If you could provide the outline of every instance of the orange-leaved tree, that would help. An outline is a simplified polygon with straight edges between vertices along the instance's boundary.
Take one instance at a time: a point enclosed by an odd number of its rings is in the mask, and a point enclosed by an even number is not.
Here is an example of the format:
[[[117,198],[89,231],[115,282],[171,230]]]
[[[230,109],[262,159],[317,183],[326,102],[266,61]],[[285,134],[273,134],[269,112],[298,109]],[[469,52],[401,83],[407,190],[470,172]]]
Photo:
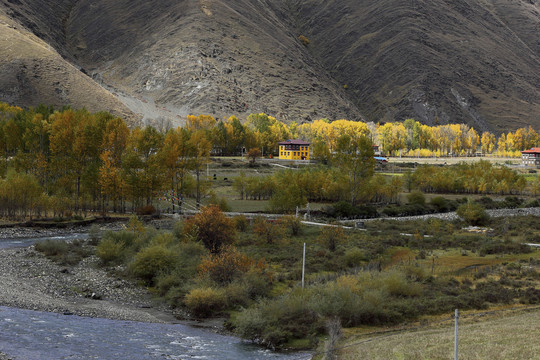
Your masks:
[[[235,241],[236,235],[235,225],[233,220],[225,216],[218,206],[210,205],[211,206],[202,207],[200,213],[196,214],[193,218],[187,220],[183,230],[185,234],[196,234],[196,238],[203,243],[208,250],[213,253],[219,253],[223,246],[230,245]]]

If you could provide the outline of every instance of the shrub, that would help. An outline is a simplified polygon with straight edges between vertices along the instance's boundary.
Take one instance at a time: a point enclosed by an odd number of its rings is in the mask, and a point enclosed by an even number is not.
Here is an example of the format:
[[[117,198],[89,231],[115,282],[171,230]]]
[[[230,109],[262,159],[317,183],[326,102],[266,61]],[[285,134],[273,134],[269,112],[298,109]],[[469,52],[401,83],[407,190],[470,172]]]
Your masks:
[[[410,193],[407,196],[408,203],[412,205],[416,205],[425,206],[426,200],[425,201],[425,196],[421,191],[415,190]]]
[[[35,248],[37,251],[41,252],[50,259],[61,265],[74,265],[80,262],[85,257],[89,256],[91,252],[83,246],[83,241],[76,240],[70,243],[60,240],[45,240],[45,241],[36,243]]]
[[[356,247],[346,251],[344,258],[345,262],[348,267],[355,267],[360,266],[363,262],[367,260],[367,259],[366,255],[364,251]]]
[[[172,232],[176,239],[181,240],[184,238],[183,235],[183,225],[184,225],[183,221],[179,220],[174,223],[173,226]]]
[[[437,212],[443,212],[448,211],[449,206],[448,202],[444,197],[438,196],[437,197],[433,197],[430,201],[430,204],[434,207]]]
[[[327,226],[329,227],[323,227],[319,236],[319,240],[331,251],[335,251],[338,243],[344,241],[346,237],[344,230],[341,226],[331,226],[333,227]]]
[[[479,225],[483,225],[487,224],[489,220],[489,216],[486,212],[484,208],[479,204],[469,202],[462,205],[458,208],[456,212],[458,216],[459,216],[465,221],[471,225],[475,226]]]
[[[155,207],[151,205],[146,205],[136,209],[136,214],[139,215],[153,215],[156,211]]]
[[[504,202],[504,207],[509,208],[517,208],[521,206],[523,204],[524,200],[515,196],[506,196]]]
[[[96,246],[99,242],[102,236],[101,230],[100,229],[98,225],[95,224],[91,226],[89,230],[89,234],[90,244]]]
[[[280,227],[277,223],[273,221],[269,221],[262,217],[259,216],[255,218],[253,228],[253,232],[257,234],[261,238],[265,240],[268,245],[273,243],[282,236],[282,232]]]
[[[286,216],[281,219],[281,222],[286,229],[288,229],[289,233],[293,236],[297,236],[301,234],[303,225],[302,224],[300,218],[293,216]]]
[[[252,268],[246,273],[242,276],[241,281],[242,284],[246,290],[250,299],[256,299],[262,297],[267,296],[272,288],[272,274],[268,272],[268,270],[266,267],[258,266]]]
[[[233,217],[233,219],[235,226],[236,230],[241,231],[239,232],[244,232],[248,229],[249,225],[249,220],[243,215],[240,215]]]
[[[373,218],[378,216],[376,209],[372,206],[368,205],[354,206],[348,202],[344,201],[340,201],[333,206],[326,209],[326,211],[329,216],[341,218]]]
[[[199,274],[203,276],[207,276],[216,283],[223,285],[231,282],[235,279],[248,272],[251,268],[256,266],[263,269],[267,266],[263,261],[255,262],[255,260],[239,252],[234,247],[229,247],[217,254],[211,254],[202,260],[198,267]]]
[[[304,46],[308,46],[310,42],[310,40],[305,36],[301,34],[301,35],[298,36],[298,39],[301,41]]]
[[[208,317],[222,310],[226,301],[224,290],[207,287],[208,288],[197,288],[192,290],[185,296],[184,303],[186,306],[195,316],[203,318]]]
[[[98,245],[96,249],[96,253],[103,263],[107,264],[119,262],[122,258],[124,247],[124,245],[120,242],[115,241],[115,239],[111,237],[104,237]]]
[[[68,245],[65,241],[59,240],[47,240],[40,242],[35,243],[35,249],[40,252],[49,257],[52,257],[62,255],[68,252]]]
[[[150,285],[154,283],[154,280],[157,275],[166,270],[170,270],[173,265],[175,260],[175,256],[174,252],[162,245],[154,245],[143,249],[135,255],[133,263],[130,264],[129,271],[135,276],[143,280]]]
[[[239,282],[234,282],[229,284],[225,289],[224,287],[224,292],[226,299],[227,303],[227,307],[233,308],[239,306],[246,307],[250,302],[250,298],[247,289],[245,285]]]
[[[211,193],[209,201],[209,205],[217,206],[220,210],[224,212],[228,212],[232,210],[231,209],[227,202],[227,200],[223,197],[217,197],[215,193]]]
[[[234,222],[223,214],[219,207],[210,205],[211,206],[202,207],[201,212],[197,214],[192,218],[186,221],[183,230],[184,234],[190,234],[196,231],[197,240],[201,241],[207,249],[214,253],[219,252],[222,247],[231,244],[235,241],[236,233]]]
[[[235,328],[235,332],[241,336],[258,342],[270,348],[279,348],[289,340],[295,338],[303,338],[320,334],[324,331],[324,321],[317,313],[310,308],[307,292],[303,292],[298,290],[273,300],[263,300],[254,307],[241,312],[233,321]]]

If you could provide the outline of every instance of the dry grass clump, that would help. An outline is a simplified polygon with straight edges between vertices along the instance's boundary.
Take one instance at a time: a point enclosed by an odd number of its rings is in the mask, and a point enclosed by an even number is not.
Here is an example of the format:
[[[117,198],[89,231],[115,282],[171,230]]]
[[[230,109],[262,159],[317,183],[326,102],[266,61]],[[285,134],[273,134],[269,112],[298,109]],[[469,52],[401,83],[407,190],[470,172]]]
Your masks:
[[[540,321],[540,310],[473,323],[466,323],[459,326],[459,359],[540,359],[540,329],[537,325]],[[454,332],[453,321],[443,328],[431,329],[377,337],[368,341],[355,339],[351,339],[341,346],[349,346],[340,351],[339,358],[345,360],[368,359],[434,359],[452,359],[454,355]]]

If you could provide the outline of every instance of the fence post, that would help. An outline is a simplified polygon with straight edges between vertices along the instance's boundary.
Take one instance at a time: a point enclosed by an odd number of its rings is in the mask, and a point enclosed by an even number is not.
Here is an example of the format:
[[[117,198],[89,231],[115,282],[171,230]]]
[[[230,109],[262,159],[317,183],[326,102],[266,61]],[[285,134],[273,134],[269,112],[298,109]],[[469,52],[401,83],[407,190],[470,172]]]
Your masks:
[[[454,360],[458,360],[458,323],[459,313],[458,309],[455,309],[455,339],[454,354],[455,352]]]
[[[303,256],[302,273],[302,289],[304,289],[304,285],[305,269],[305,259],[306,247],[306,243],[304,243],[303,252]]]

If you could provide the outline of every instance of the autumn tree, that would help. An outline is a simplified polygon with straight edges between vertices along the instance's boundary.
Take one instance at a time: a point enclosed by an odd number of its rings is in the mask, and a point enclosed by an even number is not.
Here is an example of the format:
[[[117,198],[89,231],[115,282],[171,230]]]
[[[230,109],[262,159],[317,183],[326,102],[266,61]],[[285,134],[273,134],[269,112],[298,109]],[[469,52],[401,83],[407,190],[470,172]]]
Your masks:
[[[203,206],[200,212],[195,215],[192,219],[188,219],[185,224],[183,230],[187,234],[196,234],[197,240],[201,241],[208,250],[213,253],[219,253],[223,246],[231,245],[235,241],[236,235],[236,231],[234,221],[226,217],[220,209],[216,206]]]
[[[200,205],[201,199],[204,188],[205,183],[201,177],[202,174],[206,167],[208,163],[210,158],[211,144],[205,135],[204,131],[195,131],[191,136],[188,142],[190,147],[193,149],[192,164],[194,173],[195,171],[196,189],[196,203],[198,208]]]
[[[249,160],[250,165],[254,165],[257,159],[261,157],[261,151],[257,148],[253,148],[249,150],[247,154],[247,157]]]
[[[168,131],[165,137],[164,142],[159,154],[160,161],[166,172],[166,182],[171,192],[168,198],[171,202],[174,210],[175,204],[181,213],[185,195],[191,193],[194,187],[194,183],[190,172],[193,167],[193,159],[195,156],[195,149],[190,141],[191,134],[184,128],[176,128],[178,129]]]

